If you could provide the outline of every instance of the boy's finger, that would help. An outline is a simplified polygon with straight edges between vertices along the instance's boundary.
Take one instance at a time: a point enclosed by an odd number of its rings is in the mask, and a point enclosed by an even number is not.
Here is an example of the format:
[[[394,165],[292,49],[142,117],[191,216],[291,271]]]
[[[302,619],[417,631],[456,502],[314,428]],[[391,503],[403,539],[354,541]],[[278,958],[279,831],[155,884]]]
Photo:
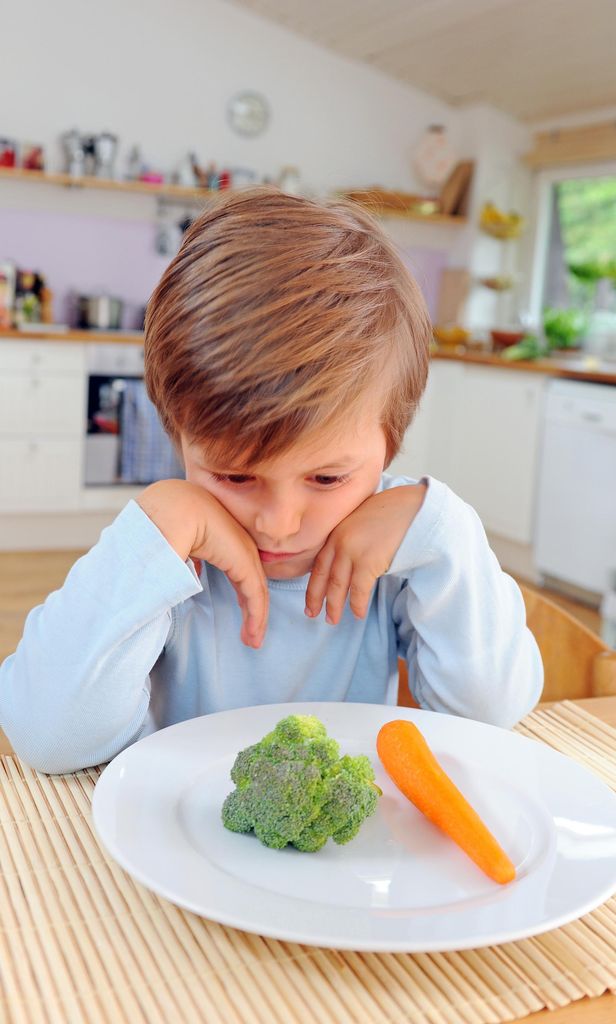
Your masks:
[[[352,577],[353,565],[350,559],[339,556],[333,561],[327,586],[326,605],[326,621],[333,625],[338,623],[342,615]]]
[[[335,556],[335,551],[325,545],[318,554],[313,565],[306,591],[305,606],[306,614],[312,617],[317,617],[320,613],[327,589],[331,566]]]
[[[359,618],[365,617],[368,609],[371,593],[376,579],[372,572],[364,569],[358,568],[354,570],[350,583],[349,594],[349,601],[351,609],[354,615]]]
[[[267,626],[269,599],[269,594],[265,586],[265,594],[261,591],[246,596],[245,620],[246,628],[250,641],[253,646],[260,646],[263,640]]]
[[[266,632],[267,622],[262,615],[251,615],[246,608],[244,614],[241,639],[246,645],[254,647],[260,647],[263,641]]]
[[[258,570],[243,577],[229,578],[235,590],[243,616],[242,641],[250,646],[260,646],[267,627],[269,604],[269,593],[265,577],[259,565]]]
[[[236,593],[237,601],[242,614],[242,623],[240,633],[241,642],[248,646],[255,646],[255,640],[253,636],[249,631],[249,615],[247,607],[247,602],[246,598],[237,585],[232,584]]]

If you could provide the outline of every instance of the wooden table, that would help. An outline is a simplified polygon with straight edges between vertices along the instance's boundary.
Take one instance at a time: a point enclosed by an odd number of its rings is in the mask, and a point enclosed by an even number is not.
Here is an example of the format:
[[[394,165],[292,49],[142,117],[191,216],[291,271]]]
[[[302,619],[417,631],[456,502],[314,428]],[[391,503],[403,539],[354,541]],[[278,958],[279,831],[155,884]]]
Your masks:
[[[561,1009],[552,1011],[544,1010],[528,1016],[522,1019],[529,1024],[613,1024],[616,1020],[616,995],[607,994],[597,999],[582,999]],[[602,697],[582,699],[573,702],[616,728],[616,697]],[[549,702],[542,706],[551,706]]]
[[[575,1001],[560,1009],[539,1011],[518,1019],[531,1024],[609,1024],[616,1022],[616,995],[606,994],[593,999],[587,998]],[[612,726],[616,728],[616,696],[585,699],[572,702]],[[11,752],[7,744],[2,752]],[[550,707],[551,703],[547,703],[541,707]],[[289,1024],[296,1024],[294,1020],[289,1020]],[[2,1018],[2,1010],[0,1006],[0,1021]]]
[[[552,1011],[544,1010],[523,1018],[525,1024],[613,1024],[616,1019],[616,995],[607,994],[597,999],[581,999],[561,1009]]]

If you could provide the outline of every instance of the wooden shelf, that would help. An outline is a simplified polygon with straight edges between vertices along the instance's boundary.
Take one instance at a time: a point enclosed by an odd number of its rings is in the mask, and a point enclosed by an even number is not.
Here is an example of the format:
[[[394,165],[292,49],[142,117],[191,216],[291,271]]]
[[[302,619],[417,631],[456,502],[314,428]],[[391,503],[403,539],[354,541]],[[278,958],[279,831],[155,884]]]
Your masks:
[[[81,188],[152,195],[163,198],[171,198],[206,201],[221,195],[220,190],[212,190],[164,183],[160,184],[137,181],[125,181],[101,178],[94,176],[74,177],[66,173],[52,173],[44,171],[31,171],[20,168],[8,168],[0,167],[0,178],[38,183],[71,188]],[[397,210],[368,203],[360,203],[369,211],[379,217],[458,227],[467,223],[467,218],[459,215],[431,214],[423,214],[410,211]]]
[[[378,217],[391,219],[419,221],[425,223],[430,223],[451,226],[461,226],[467,223],[467,218],[463,216],[441,214],[437,213],[433,214],[423,214],[406,211],[397,211],[387,208],[379,208],[366,205],[366,209],[374,213]]]
[[[43,341],[132,344],[143,344],[144,338],[143,331],[104,330],[96,329],[89,330],[83,329],[54,329],[53,323],[48,330],[42,329],[42,325],[35,325],[29,329],[27,325],[22,329],[0,329],[0,344],[3,340],[36,341]]]
[[[414,221],[459,227],[467,223],[464,204],[472,172],[472,165],[468,162],[457,165],[450,176],[453,192],[449,180],[443,188],[439,197],[425,197],[397,190],[385,189],[379,186],[341,190],[336,191],[337,195],[359,205],[367,211],[380,218]],[[464,177],[460,182],[459,169],[463,169]],[[427,211],[425,207],[432,207],[431,213]],[[460,196],[460,187],[464,194]]]
[[[219,191],[175,185],[167,183],[160,184],[137,181],[125,181],[101,178],[93,176],[74,177],[65,173],[51,173],[44,171],[32,171],[21,168],[10,168],[0,167],[0,178],[41,183],[62,187],[81,188],[145,194],[161,197],[184,199],[210,199],[219,195]]]
[[[467,223],[467,218],[463,215],[444,214],[436,211],[432,213],[422,213],[409,208],[411,204],[405,201],[410,198],[402,193],[389,192],[375,187],[371,189],[337,191],[334,195],[355,203],[376,217],[386,219],[407,220],[458,227]]]

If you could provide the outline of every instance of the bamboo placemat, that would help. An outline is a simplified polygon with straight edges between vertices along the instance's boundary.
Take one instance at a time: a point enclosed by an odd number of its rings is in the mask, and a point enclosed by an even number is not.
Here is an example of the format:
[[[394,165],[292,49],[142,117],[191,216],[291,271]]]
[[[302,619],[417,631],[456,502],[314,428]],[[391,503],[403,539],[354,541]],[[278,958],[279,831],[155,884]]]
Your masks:
[[[580,920],[540,936],[495,947],[439,954],[374,954],[333,951],[277,941],[228,928],[183,911],[135,883],[101,849],[91,826],[90,806],[93,789],[101,769],[89,769],[70,776],[47,777],[34,772],[13,756],[0,759],[0,974],[1,978],[0,1021],[17,1024],[282,1024],[497,1024],[616,988],[616,896]],[[616,790],[616,731],[568,701],[533,713],[517,729],[584,763]]]

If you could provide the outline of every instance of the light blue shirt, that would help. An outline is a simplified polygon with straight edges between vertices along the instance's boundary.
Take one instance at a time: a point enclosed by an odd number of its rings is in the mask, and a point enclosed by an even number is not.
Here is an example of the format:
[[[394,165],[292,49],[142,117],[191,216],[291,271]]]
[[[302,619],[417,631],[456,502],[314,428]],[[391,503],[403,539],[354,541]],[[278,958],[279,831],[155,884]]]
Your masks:
[[[87,554],[75,563],[63,586],[27,616],[22,642],[0,667],[0,722],[18,755],[42,772],[67,772],[107,761],[142,735],[186,719],[241,706],[294,701],[347,701],[396,704],[399,655],[408,661],[410,689],[421,707],[510,727],[535,706],[544,682],[538,647],[526,626],[523,599],[515,581],[501,571],[476,513],[445,485],[429,477],[425,501],[404,538],[387,573],[376,582],[366,618],[356,619],[347,605],[339,625],[326,624],[324,610],[316,620],[304,616],[307,577],[268,582],[270,598],[269,626],[261,649],[248,648],[240,642],[241,615],[234,590],[223,573],[205,562],[199,577],[190,559],[184,563],[136,502],[130,501]],[[379,490],[411,483],[407,478],[383,475]]]

